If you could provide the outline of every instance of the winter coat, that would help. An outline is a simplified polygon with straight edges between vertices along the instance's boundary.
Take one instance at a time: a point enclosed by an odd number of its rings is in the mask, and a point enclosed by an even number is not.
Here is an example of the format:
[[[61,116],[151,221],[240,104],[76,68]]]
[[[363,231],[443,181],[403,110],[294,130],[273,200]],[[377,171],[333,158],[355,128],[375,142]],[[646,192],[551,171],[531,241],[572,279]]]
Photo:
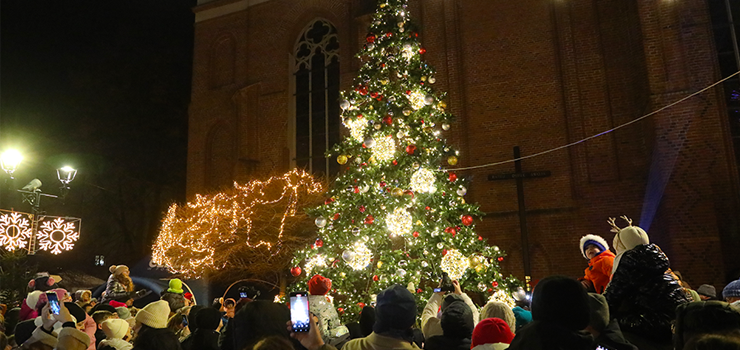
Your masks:
[[[588,261],[588,266],[585,270],[583,280],[590,281],[593,285],[596,293],[602,294],[610,280],[611,277],[613,264],[615,256],[611,251],[607,250],[600,253]]]
[[[404,350],[419,349],[414,343],[400,339],[379,335],[374,332],[364,338],[355,339],[348,342],[342,347],[342,350],[376,350],[380,349],[395,350]]]
[[[93,319],[90,315],[86,315],[84,326],[85,327],[83,332],[89,336],[90,340],[90,344],[87,350],[95,350],[97,341],[95,336],[97,329],[97,325]]]
[[[671,323],[674,319],[677,306],[690,301],[690,297],[680,285],[678,280],[672,275],[668,258],[656,244],[647,244],[637,246],[622,255],[620,262],[604,295],[609,305],[611,317],[617,319],[623,332],[630,332],[660,343],[671,343]]]
[[[471,348],[471,339],[475,324],[473,321],[472,312],[469,307],[462,300],[451,303],[443,312],[441,316],[441,326],[443,330],[443,335],[438,335],[427,338],[425,344],[425,349],[430,350],[467,350]]]
[[[443,296],[434,292],[422,312],[421,319],[422,332],[425,338],[428,339],[436,335],[442,335],[443,333],[440,320],[437,316],[443,300]],[[477,308],[470,298],[464,293],[460,295],[463,300],[470,308],[473,314],[473,319],[475,325],[479,322],[479,312]]]
[[[37,311],[28,306],[25,298],[21,304],[21,305],[19,317],[19,322],[31,319],[34,319],[39,316]]]
[[[219,350],[218,341],[219,337],[219,333],[213,330],[198,329],[186,337],[181,344],[183,350]]]
[[[573,331],[562,327],[558,324],[554,322],[544,321],[533,321],[518,331],[515,336],[508,350],[593,350],[593,337],[588,333],[581,331]]]
[[[318,319],[318,327],[324,342],[332,345],[336,345],[349,338],[349,331],[347,327],[342,325],[337,312],[333,304],[327,300],[326,295],[309,295],[309,304],[310,312],[314,314]]]
[[[595,340],[595,344],[600,345],[608,346],[609,349],[622,350],[638,350],[637,347],[626,340],[616,320],[612,319],[608,325],[601,331],[599,335]]]
[[[117,339],[107,339],[103,340],[99,343],[98,350],[129,350],[133,349],[133,345],[130,343],[122,339]]]
[[[107,280],[106,289],[102,298],[101,301],[102,304],[108,304],[112,300],[121,302],[125,302],[130,299],[134,299],[136,295],[136,291],[127,291],[125,287],[120,282],[116,280],[114,275],[111,274]]]

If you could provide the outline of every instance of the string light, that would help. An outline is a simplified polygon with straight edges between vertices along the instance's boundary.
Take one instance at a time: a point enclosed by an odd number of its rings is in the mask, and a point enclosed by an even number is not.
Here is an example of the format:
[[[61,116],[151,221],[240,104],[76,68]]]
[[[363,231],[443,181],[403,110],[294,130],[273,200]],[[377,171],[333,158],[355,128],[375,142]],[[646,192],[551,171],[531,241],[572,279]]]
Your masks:
[[[381,137],[377,139],[375,144],[372,149],[375,159],[380,162],[389,161],[393,159],[395,155],[396,148],[396,144],[394,140],[390,135],[386,137]]]
[[[463,275],[469,266],[469,259],[464,256],[457,249],[452,249],[446,252],[448,253],[442,258],[441,265],[442,271],[447,272],[451,279],[455,280],[459,280]]]
[[[497,289],[495,293],[494,293],[489,297],[489,301],[493,301],[505,303],[507,305],[511,308],[514,308],[516,305],[515,301],[507,292],[502,289]]]
[[[314,180],[311,175],[300,169],[295,169],[283,175],[272,177],[265,181],[254,180],[244,185],[234,184],[233,190],[212,195],[196,195],[195,200],[183,206],[171,205],[163,221],[161,229],[153,248],[153,262],[162,266],[166,266],[171,272],[197,278],[210,271],[224,269],[230,257],[216,254],[217,247],[237,242],[247,248],[264,248],[273,256],[279,253],[284,232],[286,218],[295,216],[299,193],[316,194],[323,192],[323,186]],[[279,204],[284,201],[287,203],[278,228],[278,234],[274,242],[251,237],[255,208],[261,205]],[[281,188],[278,195],[270,195],[270,189]]]
[[[32,236],[32,228],[29,218],[17,212],[11,212],[0,216],[0,246],[10,251],[17,249],[26,247],[28,239]]]
[[[355,270],[362,270],[370,264],[372,257],[372,253],[363,242],[356,242],[353,246],[353,257],[347,261],[347,264],[351,266]]]
[[[388,229],[393,235],[398,236],[406,234],[411,231],[413,226],[411,214],[403,208],[396,208],[393,212],[386,217],[386,224]]]
[[[307,275],[309,275],[314,268],[317,267],[326,267],[326,259],[322,254],[321,256],[320,254],[315,256],[307,261],[304,267],[304,269]]]
[[[411,189],[417,192],[426,193],[432,193],[436,191],[435,182],[435,177],[433,172],[425,168],[421,168],[412,175],[410,182]]]
[[[425,105],[426,107],[425,98],[426,96],[422,93],[418,91],[412,91],[411,93],[407,95],[408,98],[411,104],[411,107],[415,110],[422,109]]]
[[[343,123],[350,131],[350,136],[358,142],[363,142],[364,138],[364,131],[368,123],[365,118],[358,117],[353,119],[348,117]]]
[[[59,217],[52,221],[45,221],[41,223],[40,229],[37,235],[40,249],[47,251],[51,249],[52,254],[59,254],[63,251],[68,251],[75,247],[73,243],[79,239],[79,232],[76,230],[75,223]]]

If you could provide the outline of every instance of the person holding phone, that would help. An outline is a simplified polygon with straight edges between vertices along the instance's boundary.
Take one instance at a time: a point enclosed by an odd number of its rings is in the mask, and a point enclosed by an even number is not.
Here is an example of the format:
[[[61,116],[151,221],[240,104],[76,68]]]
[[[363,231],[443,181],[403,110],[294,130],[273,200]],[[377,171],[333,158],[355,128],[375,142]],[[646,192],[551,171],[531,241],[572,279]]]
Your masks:
[[[77,329],[77,325],[74,318],[67,307],[64,303],[58,303],[58,307],[54,307],[57,313],[52,313],[52,303],[48,303],[41,309],[41,315],[42,325],[35,329],[29,339],[24,342],[24,346],[28,346],[36,343],[43,343],[56,349],[71,350],[84,350],[90,345],[90,339],[87,334]],[[58,322],[63,326],[56,337],[54,334],[54,324]]]
[[[458,299],[462,301],[469,307],[473,317],[474,325],[479,322],[479,312],[472,301],[469,296],[462,292],[459,282],[457,280],[451,281],[453,292],[451,293],[442,290],[446,280],[443,277],[437,290],[430,298],[422,312],[421,321],[422,331],[425,339],[429,339],[433,336],[439,335],[443,335],[441,323],[441,318],[442,314],[451,302]],[[450,296],[449,300],[445,296]],[[441,311],[439,312],[441,306]]]
[[[328,292],[331,290],[332,280],[317,274],[312,277],[308,282],[309,296],[309,305],[310,311],[317,319],[317,323],[324,342],[336,346],[349,338],[349,329],[342,324],[336,309],[327,296]]]

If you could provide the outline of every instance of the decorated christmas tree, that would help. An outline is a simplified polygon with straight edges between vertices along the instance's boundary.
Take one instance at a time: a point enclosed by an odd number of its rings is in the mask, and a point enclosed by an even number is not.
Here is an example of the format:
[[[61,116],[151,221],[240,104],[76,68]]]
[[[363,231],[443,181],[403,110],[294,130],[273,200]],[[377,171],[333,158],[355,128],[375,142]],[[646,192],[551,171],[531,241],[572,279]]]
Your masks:
[[[309,210],[318,228],[316,243],[296,253],[291,273],[299,279],[293,290],[305,290],[307,280],[316,273],[334,280],[332,294],[340,314],[357,316],[361,307],[374,301],[374,295],[390,285],[398,283],[409,287],[417,295],[419,305],[423,306],[445,271],[453,279],[459,280],[464,290],[512,302],[509,291],[516,282],[514,278],[501,276],[498,264],[505,254],[495,246],[488,246],[485,239],[475,232],[475,219],[482,216],[477,205],[465,202],[466,184],[455,172],[443,169],[458,164],[459,152],[445,142],[445,134],[451,127],[452,116],[446,112],[445,95],[434,92],[435,70],[423,61],[426,50],[420,46],[417,28],[410,19],[406,0],[381,0],[375,13],[363,48],[358,55],[363,64],[351,90],[341,93],[342,124],[349,129],[349,134],[326,155],[341,164],[341,171],[328,193],[324,205]]]

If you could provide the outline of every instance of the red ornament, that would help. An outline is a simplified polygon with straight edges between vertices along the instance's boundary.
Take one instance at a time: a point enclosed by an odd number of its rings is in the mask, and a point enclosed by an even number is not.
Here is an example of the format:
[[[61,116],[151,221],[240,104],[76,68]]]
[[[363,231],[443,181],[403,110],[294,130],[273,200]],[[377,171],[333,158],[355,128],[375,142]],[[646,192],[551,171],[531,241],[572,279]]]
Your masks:
[[[487,291],[490,293],[494,290],[490,288],[489,287]]]
[[[324,240],[318,239],[317,239],[315,243],[316,246],[319,247],[323,247],[324,242],[322,241]]]
[[[419,233],[418,231],[414,231],[412,235],[416,238],[419,237]]]
[[[466,226],[470,226],[473,222],[474,221],[472,216],[470,215],[463,215],[461,218],[462,223]]]
[[[393,160],[392,163],[393,165],[397,165],[398,164],[397,160]]]
[[[416,151],[417,147],[415,146],[417,145],[411,144],[406,147],[406,151],[409,155],[413,155]]]
[[[410,190],[406,190],[405,192],[404,190],[404,194],[409,195],[413,198],[415,197],[414,192]]]
[[[383,97],[382,93],[381,96],[380,94],[377,98],[378,101],[382,101]]]
[[[379,183],[380,187],[385,187],[387,185],[386,182],[381,182]]]
[[[443,249],[442,254],[444,256],[446,256],[447,252],[447,250],[445,249]]]
[[[498,262],[502,262],[504,259],[504,257],[498,257],[497,260]]]
[[[499,283],[497,281],[493,281],[492,284],[492,285],[494,288],[498,287]]]
[[[394,34],[391,32],[390,32],[386,33],[387,38],[388,37],[390,37]]]
[[[391,125],[393,122],[393,118],[389,115],[387,115],[387,116],[383,118],[383,120],[387,125]]]
[[[426,53],[426,49],[425,48],[421,48],[419,51],[420,54],[424,54]]]
[[[483,240],[483,237],[482,236],[478,236],[478,240],[481,241]]]
[[[406,94],[409,95],[411,94],[411,90],[406,90]]]
[[[333,217],[333,220],[338,220],[340,216],[340,215],[339,213],[335,213]]]
[[[378,94],[377,92],[371,92],[370,95],[372,98],[377,98]]]
[[[447,233],[452,234],[453,236],[457,233],[456,232],[455,228],[451,227],[446,227],[448,228],[445,228],[444,232]]]
[[[302,269],[298,266],[294,267],[290,270],[292,276],[296,277],[300,275],[302,271]]]
[[[333,202],[334,200],[333,198],[329,198],[325,200],[325,205],[327,205]]]
[[[376,41],[376,36],[374,34],[370,34],[366,37],[366,41],[369,43],[374,43],[375,39]]]
[[[449,181],[452,182],[456,181],[457,180],[457,176],[454,172],[450,172],[449,175]]]
[[[427,207],[426,205],[425,210],[429,211],[431,209],[428,205]]]
[[[357,304],[360,308],[364,308],[365,307],[365,303],[362,302],[358,302]]]
[[[359,187],[355,186],[354,186],[353,190],[355,194],[357,194],[361,191],[359,191]]]
[[[376,275],[375,274],[372,278],[374,282],[375,280],[375,282],[379,281],[379,277]]]
[[[342,314],[344,313],[344,308],[341,308],[341,307],[337,309],[338,312]]]
[[[374,217],[372,215],[368,215],[365,220],[365,224],[373,224],[374,221]]]
[[[417,293],[422,293],[423,291],[423,290],[419,288],[419,289],[416,290]]]

